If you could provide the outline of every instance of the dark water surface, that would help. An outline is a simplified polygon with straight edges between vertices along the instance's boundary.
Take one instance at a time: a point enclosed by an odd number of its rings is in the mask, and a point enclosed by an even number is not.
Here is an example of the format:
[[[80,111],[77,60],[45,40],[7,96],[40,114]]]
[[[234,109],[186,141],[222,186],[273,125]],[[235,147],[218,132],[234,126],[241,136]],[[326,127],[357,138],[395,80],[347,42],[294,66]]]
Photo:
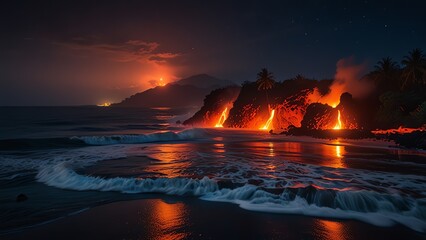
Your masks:
[[[305,137],[296,137],[272,135],[259,131],[216,129],[185,129],[174,123],[187,117],[192,109],[121,109],[94,107],[11,108],[3,106],[0,110],[0,234],[4,235],[21,231],[27,227],[48,222],[96,206],[117,201],[145,198],[155,192],[161,196],[180,196],[187,208],[205,205],[223,212],[223,206],[239,207],[243,210],[229,210],[235,213],[246,212],[262,212],[259,218],[281,219],[285,216],[304,220],[296,221],[299,228],[309,227],[311,231],[320,231],[325,227],[339,229],[341,225],[354,236],[362,237],[359,227],[349,223],[354,222],[396,233],[410,232],[416,236],[423,236],[426,230],[426,153],[421,151],[398,149],[391,143],[368,140],[321,140]],[[160,201],[154,199],[149,212],[163,211],[165,215],[179,213],[173,206],[157,209],[154,205]],[[21,192],[29,197],[28,201],[16,203],[15,198]],[[190,227],[201,220],[188,220],[186,235],[196,230]],[[316,239],[334,239],[320,235],[299,235]],[[212,224],[221,224],[219,219],[213,217]],[[280,220],[270,226],[278,226]]]

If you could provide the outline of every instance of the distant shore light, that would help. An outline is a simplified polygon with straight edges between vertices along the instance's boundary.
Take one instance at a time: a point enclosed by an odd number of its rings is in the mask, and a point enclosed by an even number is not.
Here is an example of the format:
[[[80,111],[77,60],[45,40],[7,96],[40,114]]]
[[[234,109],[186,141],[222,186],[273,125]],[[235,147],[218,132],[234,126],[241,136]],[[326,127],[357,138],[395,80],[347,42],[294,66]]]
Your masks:
[[[103,107],[107,107],[111,106],[111,103],[109,102],[104,102],[106,103],[99,104],[96,106]]]

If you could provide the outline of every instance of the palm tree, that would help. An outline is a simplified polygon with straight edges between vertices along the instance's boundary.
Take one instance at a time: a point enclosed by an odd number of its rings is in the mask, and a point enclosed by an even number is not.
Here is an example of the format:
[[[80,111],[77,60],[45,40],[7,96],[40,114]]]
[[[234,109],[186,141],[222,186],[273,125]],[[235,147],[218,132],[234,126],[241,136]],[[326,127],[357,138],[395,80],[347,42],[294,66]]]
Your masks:
[[[271,72],[270,72],[265,68],[263,68],[257,75],[257,80],[256,82],[258,86],[258,90],[264,90],[266,94],[268,106],[269,108],[269,101],[268,92],[266,92],[270,89],[275,85],[275,81],[273,76]]]
[[[306,79],[303,75],[299,74],[297,74],[295,78],[294,79],[294,80],[299,81],[301,81]]]
[[[412,83],[416,84],[416,83],[424,85],[426,84],[426,59],[423,53],[420,49],[416,48],[411,51],[407,57],[406,55],[402,61],[402,65],[403,63],[404,67],[402,75],[402,80],[401,89],[403,89],[408,85],[406,84]]]
[[[387,58],[382,58],[375,66],[375,70],[369,76],[373,79],[377,86],[381,87],[390,88],[397,85],[396,81],[398,76],[399,68],[397,62],[393,61],[393,59],[389,57],[385,57]]]

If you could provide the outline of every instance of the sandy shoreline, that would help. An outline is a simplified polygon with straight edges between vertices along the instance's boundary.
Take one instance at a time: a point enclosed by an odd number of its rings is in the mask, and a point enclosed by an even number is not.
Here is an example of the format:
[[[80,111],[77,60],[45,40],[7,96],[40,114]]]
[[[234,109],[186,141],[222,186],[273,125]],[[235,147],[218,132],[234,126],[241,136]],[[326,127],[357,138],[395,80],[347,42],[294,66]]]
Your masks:
[[[78,214],[66,217],[50,223],[27,229],[0,237],[4,239],[365,239],[425,239],[426,235],[408,229],[400,225],[387,228],[377,227],[357,221],[347,220],[324,219],[293,215],[273,214],[246,211],[233,204],[202,201],[196,198],[173,197],[154,194],[153,198],[116,202],[96,207]]]

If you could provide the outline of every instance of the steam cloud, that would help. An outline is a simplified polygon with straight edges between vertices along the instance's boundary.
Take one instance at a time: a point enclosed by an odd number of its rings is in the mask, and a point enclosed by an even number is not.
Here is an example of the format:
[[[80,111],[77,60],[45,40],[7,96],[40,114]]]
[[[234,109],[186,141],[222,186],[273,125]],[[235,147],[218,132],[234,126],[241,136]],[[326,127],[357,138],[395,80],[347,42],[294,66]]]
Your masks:
[[[328,93],[322,96],[317,89],[313,92],[310,98],[313,102],[318,102],[329,105],[334,107],[339,103],[341,94],[347,92],[349,92],[355,98],[363,98],[373,91],[375,86],[372,82],[362,78],[365,74],[367,70],[367,67],[365,63],[359,64],[355,64],[352,57],[348,58],[344,58],[339,60],[336,65],[336,72],[333,83],[331,85]]]

